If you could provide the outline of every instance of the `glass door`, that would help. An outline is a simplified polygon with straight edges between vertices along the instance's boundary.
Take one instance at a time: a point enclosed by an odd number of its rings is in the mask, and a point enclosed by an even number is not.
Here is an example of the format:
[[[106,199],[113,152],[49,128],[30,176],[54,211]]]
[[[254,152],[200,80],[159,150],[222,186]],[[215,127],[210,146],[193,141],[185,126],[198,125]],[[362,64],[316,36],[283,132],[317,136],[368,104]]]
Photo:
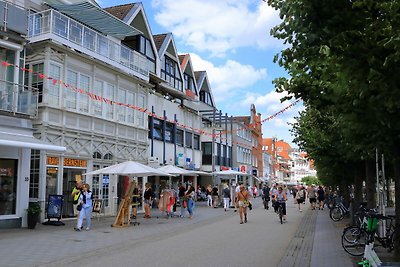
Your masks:
[[[66,217],[74,217],[73,202],[73,198],[71,194],[76,182],[78,181],[82,181],[82,174],[85,170],[81,169],[64,168],[63,177],[63,216]]]
[[[93,175],[92,180],[92,189],[93,199],[97,199],[102,201],[102,209],[104,210],[109,207],[109,176],[108,174],[105,174],[101,175]],[[94,164],[93,166],[93,170],[99,170],[97,169],[108,167],[106,164],[102,168],[100,164]]]

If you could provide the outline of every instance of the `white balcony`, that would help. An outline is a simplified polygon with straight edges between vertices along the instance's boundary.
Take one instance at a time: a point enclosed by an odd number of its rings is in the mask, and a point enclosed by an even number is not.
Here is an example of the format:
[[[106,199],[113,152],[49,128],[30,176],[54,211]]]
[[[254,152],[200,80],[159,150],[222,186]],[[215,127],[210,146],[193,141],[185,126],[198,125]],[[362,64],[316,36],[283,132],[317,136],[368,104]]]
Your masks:
[[[1,80],[0,79],[0,110],[2,111],[9,112],[15,114],[22,114],[30,116],[32,118],[37,115],[38,103],[38,89],[17,84]]]
[[[51,9],[38,13],[29,14],[29,22],[28,37],[30,42],[33,43],[51,39],[111,65],[117,67],[123,71],[147,81],[149,80],[148,60],[145,56],[127,47],[112,40],[106,36],[64,15],[57,11]]]

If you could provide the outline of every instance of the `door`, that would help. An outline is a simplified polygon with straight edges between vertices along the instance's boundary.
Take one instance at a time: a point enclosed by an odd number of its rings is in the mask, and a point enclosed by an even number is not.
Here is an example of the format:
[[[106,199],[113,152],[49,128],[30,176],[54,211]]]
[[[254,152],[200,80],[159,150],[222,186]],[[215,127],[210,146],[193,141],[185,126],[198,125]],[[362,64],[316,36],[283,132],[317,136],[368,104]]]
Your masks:
[[[73,202],[73,198],[71,195],[73,189],[77,181],[82,181],[82,173],[86,171],[83,169],[64,168],[63,175],[63,217],[74,217]]]
[[[109,176],[108,174],[105,174],[101,175],[93,175],[92,180],[92,189],[93,199],[97,199],[102,201],[102,210],[104,211],[108,211],[110,203],[109,200],[109,187],[110,181]],[[99,170],[97,169],[108,167],[108,165],[93,164],[93,170]]]

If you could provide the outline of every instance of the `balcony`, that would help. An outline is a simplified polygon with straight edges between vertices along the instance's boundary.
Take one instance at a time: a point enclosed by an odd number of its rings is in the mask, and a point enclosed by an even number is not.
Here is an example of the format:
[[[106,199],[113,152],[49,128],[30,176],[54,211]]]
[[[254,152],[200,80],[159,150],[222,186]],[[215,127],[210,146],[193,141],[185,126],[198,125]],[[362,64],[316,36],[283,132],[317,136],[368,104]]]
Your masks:
[[[22,114],[27,115],[32,118],[37,115],[38,103],[38,89],[30,87],[5,81],[0,79],[0,111],[10,112],[14,114]]]
[[[28,20],[28,11],[18,6],[8,2],[4,1],[0,1],[0,28],[7,32],[9,30],[13,31],[19,34],[26,36],[27,32]]]
[[[64,15],[57,11],[51,9],[38,13],[29,14],[29,19],[28,38],[31,43],[39,42],[45,40],[53,40],[111,65],[115,66],[129,74],[134,75],[148,82],[149,78],[148,61],[146,57],[136,51],[118,43],[82,24]]]

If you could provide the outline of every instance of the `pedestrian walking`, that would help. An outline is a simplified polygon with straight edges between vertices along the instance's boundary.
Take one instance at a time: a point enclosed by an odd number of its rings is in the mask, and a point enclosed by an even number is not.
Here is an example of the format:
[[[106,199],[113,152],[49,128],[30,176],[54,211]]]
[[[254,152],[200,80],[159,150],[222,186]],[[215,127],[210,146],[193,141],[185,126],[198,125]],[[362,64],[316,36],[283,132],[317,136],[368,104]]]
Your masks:
[[[77,207],[79,203],[79,198],[81,194],[83,189],[83,185],[81,181],[76,181],[75,185],[71,193],[71,195],[73,199],[73,213],[75,217],[76,215],[78,219],[79,212],[77,209]]]
[[[212,196],[212,189],[211,185],[208,185],[206,191],[207,201],[207,205],[210,207],[214,206],[211,204],[213,203]]]
[[[249,204],[250,195],[248,191],[245,189],[244,185],[240,185],[240,190],[238,194],[238,204],[239,208],[240,224],[243,224],[243,215],[244,217],[244,223],[247,223],[247,208]]]
[[[230,192],[229,187],[228,185],[224,185],[223,194],[224,205],[224,209],[225,211],[229,210],[229,204],[231,199],[230,196]]]
[[[320,185],[318,188],[317,193],[319,205],[319,210],[323,210],[324,206],[325,192],[322,186]]]
[[[310,204],[311,209],[314,210],[315,210],[316,200],[316,191],[315,186],[316,185],[312,184],[310,189],[308,191],[308,196]]]
[[[186,188],[182,185],[184,184],[180,184],[179,187],[178,191],[178,195],[180,206],[180,217],[183,218],[185,214],[185,210],[186,208],[184,204],[185,198],[185,194]],[[187,201],[186,204],[187,206]]]
[[[185,196],[184,196],[187,203],[187,209],[189,213],[189,219],[192,219],[193,214],[194,202],[194,193],[195,195],[194,189],[192,185],[188,185],[188,189],[185,192]]]
[[[262,191],[262,196],[264,207],[264,208],[268,210],[269,209],[270,193],[270,189],[267,184],[264,184]]]
[[[239,209],[238,202],[238,198],[237,196],[240,191],[241,182],[240,184],[239,182],[236,186],[235,191],[234,202],[235,208],[234,212],[237,212],[238,207]]]
[[[304,203],[306,196],[306,192],[304,188],[304,187],[301,186],[297,192],[295,198],[298,205],[298,208],[301,213],[302,211],[302,204]]]
[[[79,205],[81,205],[81,209],[79,214],[79,218],[75,230],[80,231],[82,230],[83,221],[84,217],[86,221],[86,230],[89,231],[91,227],[91,214],[93,207],[93,197],[89,184],[84,184],[82,188],[83,189],[81,195],[80,193],[79,201]]]
[[[212,189],[212,193],[213,205],[214,208],[218,208],[219,204],[219,199],[218,188],[217,186],[219,185],[215,185]]]
[[[144,218],[151,218],[151,210],[152,202],[154,198],[154,193],[151,187],[151,185],[150,183],[146,183],[145,186],[144,199],[144,203],[145,213]]]
[[[274,207],[274,212],[277,212],[277,207],[276,204],[275,206],[276,202],[275,196],[277,191],[277,186],[275,183],[270,191],[270,193],[272,205],[273,209]]]

